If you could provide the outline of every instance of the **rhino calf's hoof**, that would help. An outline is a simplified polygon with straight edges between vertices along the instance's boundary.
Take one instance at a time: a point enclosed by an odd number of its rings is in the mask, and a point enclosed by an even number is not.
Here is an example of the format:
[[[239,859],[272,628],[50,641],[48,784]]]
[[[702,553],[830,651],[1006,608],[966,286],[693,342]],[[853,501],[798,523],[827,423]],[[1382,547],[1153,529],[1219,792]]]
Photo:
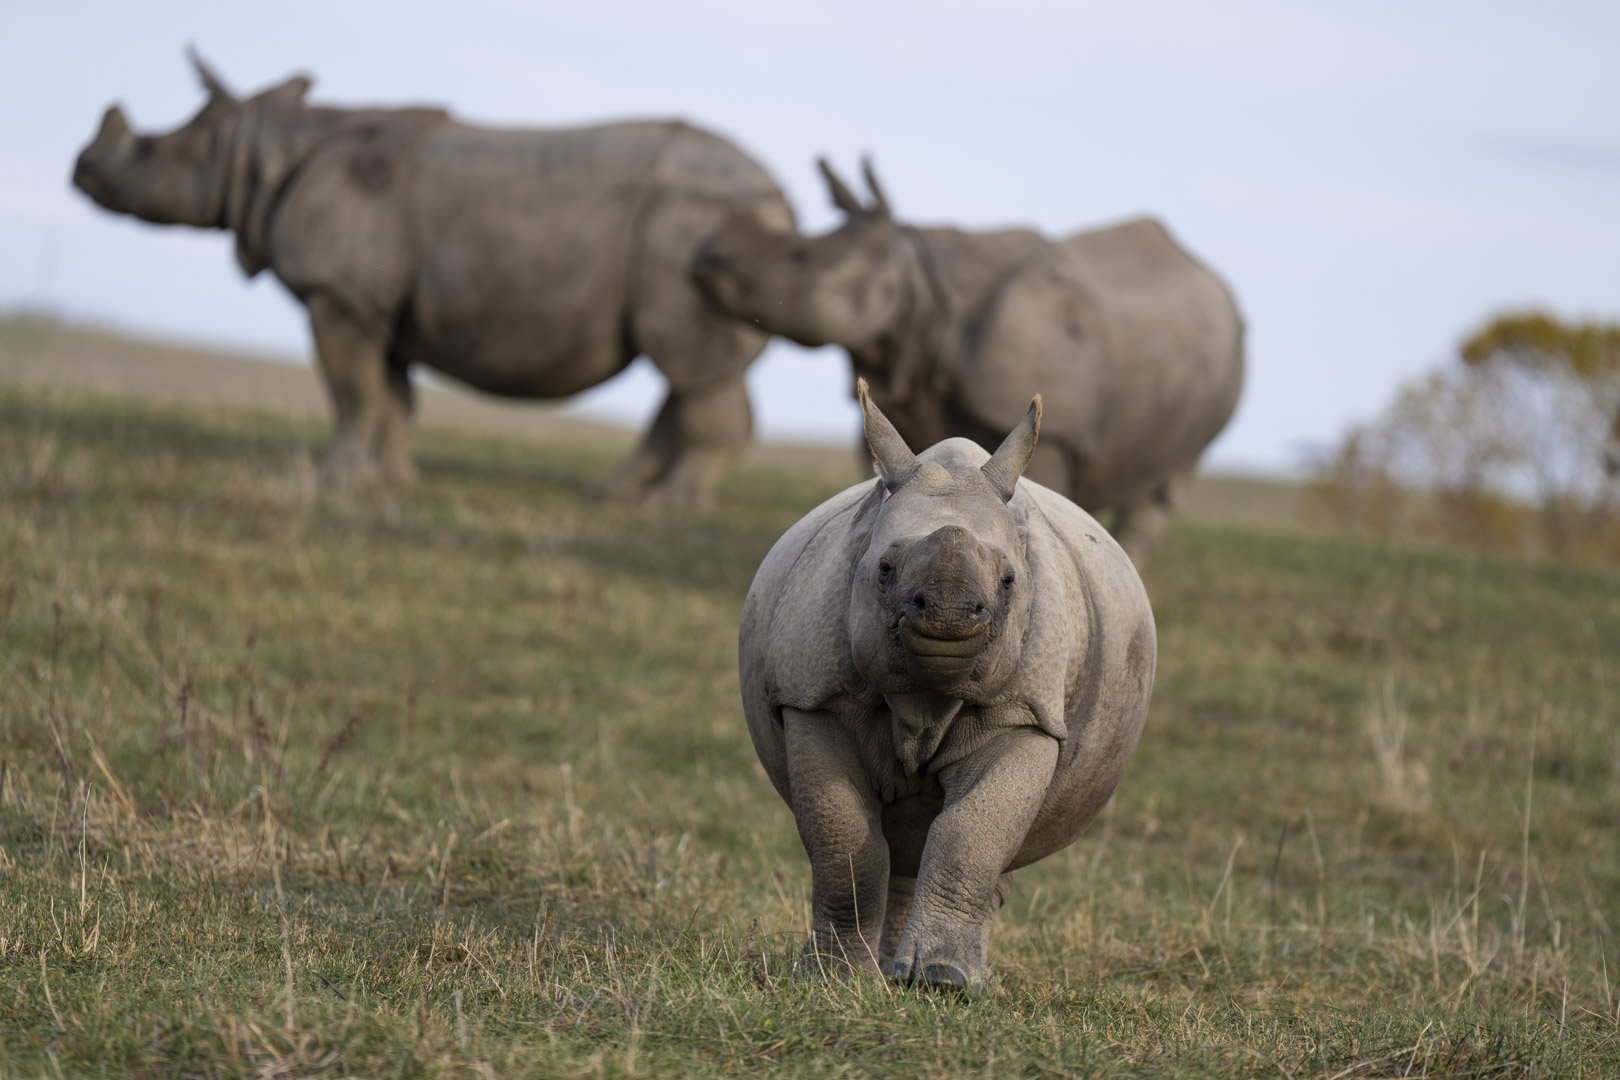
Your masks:
[[[982,980],[971,978],[963,967],[953,962],[936,960],[916,965],[909,961],[896,961],[891,978],[904,983],[921,983],[931,986],[952,988],[971,995],[979,992],[982,987]]]

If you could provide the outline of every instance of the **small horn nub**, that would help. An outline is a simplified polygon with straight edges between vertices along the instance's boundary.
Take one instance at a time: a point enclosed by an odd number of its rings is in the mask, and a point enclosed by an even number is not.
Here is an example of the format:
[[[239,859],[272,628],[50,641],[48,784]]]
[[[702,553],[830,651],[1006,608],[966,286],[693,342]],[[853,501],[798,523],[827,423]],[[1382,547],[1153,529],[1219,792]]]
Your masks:
[[[1017,482],[1029,464],[1037,442],[1042,408],[1041,396],[1036,394],[1025,417],[1005,439],[995,453],[980,469],[1005,503],[1012,498]]]
[[[856,392],[862,409],[865,436],[875,462],[879,476],[890,494],[896,491],[913,477],[920,467],[920,462],[887,418],[871,400],[868,385],[864,377],[857,380]]]

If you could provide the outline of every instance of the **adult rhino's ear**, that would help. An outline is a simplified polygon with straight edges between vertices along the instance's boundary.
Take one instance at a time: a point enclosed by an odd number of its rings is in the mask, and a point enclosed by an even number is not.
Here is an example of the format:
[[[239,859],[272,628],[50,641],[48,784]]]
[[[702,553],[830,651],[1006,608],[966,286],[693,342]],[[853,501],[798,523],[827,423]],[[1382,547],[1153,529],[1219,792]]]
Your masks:
[[[828,187],[834,207],[851,216],[860,216],[866,214],[866,209],[852,191],[835,172],[825,157],[817,158],[817,165]]]
[[[873,204],[869,212],[874,215],[886,219],[892,219],[891,205],[882,186],[878,181],[870,155],[864,155],[862,162],[863,175],[873,200]]]
[[[871,451],[880,477],[891,494],[912,478],[920,467],[919,461],[890,422],[871,400],[867,381],[862,378],[857,381],[857,393],[863,414],[863,423],[866,440]]]
[[[298,74],[263,93],[262,97],[278,104],[300,104],[313,86],[313,78],[303,74]]]
[[[1018,480],[1028,466],[1037,443],[1042,409],[1041,396],[1036,394],[1025,417],[1006,438],[991,458],[981,467],[981,471],[1005,503],[1011,500]]]
[[[216,73],[201,57],[194,46],[187,45],[187,57],[193,66],[204,89],[213,97],[234,102],[235,97]]]

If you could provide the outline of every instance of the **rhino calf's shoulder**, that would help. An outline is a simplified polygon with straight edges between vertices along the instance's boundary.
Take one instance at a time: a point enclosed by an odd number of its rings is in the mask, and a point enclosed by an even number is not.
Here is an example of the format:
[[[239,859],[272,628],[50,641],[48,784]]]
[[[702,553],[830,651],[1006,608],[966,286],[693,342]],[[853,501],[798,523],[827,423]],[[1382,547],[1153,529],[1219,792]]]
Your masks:
[[[813,928],[804,956],[887,976],[976,989],[986,976],[989,930],[1017,869],[1070,845],[1109,799],[1133,754],[1148,708],[1156,660],[1155,624],[1141,581],[1126,554],[1093,519],[1063,496],[1020,477],[1036,449],[1040,398],[992,456],[970,440],[953,437],[915,456],[859,382],[858,393],[879,478],[836,495],[789,529],[766,556],[749,590],[739,631],[741,689],[749,730],[761,763],[793,813],[811,865]]]

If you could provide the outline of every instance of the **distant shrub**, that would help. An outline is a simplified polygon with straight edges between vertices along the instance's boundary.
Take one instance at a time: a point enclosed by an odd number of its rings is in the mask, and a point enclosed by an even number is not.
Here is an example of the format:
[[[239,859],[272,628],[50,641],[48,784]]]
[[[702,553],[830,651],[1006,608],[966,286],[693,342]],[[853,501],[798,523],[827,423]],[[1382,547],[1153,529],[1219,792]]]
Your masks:
[[[1351,431],[1320,472],[1313,486],[1313,509],[1329,523],[1383,535],[1580,560],[1620,562],[1620,478],[1612,474],[1612,459],[1620,445],[1620,325],[1568,324],[1534,313],[1499,317],[1462,343],[1455,361],[1403,387],[1384,416]]]

